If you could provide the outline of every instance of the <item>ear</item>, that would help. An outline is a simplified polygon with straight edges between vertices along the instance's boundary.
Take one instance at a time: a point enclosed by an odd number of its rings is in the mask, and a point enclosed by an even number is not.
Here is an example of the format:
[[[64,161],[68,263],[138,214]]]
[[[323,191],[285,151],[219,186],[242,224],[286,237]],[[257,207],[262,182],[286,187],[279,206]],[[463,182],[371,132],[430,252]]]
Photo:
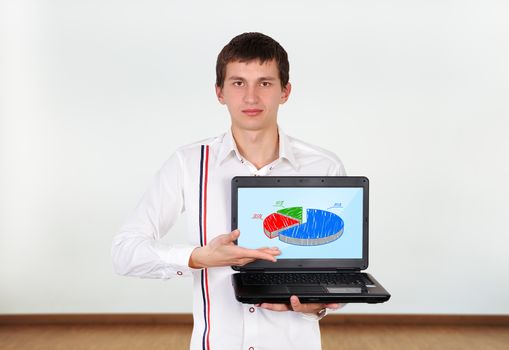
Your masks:
[[[288,99],[291,92],[291,89],[292,87],[289,81],[283,89],[282,88],[281,95],[280,104],[284,104]]]
[[[220,103],[224,105],[225,104],[224,100],[224,96],[222,90],[222,88],[216,84],[215,86],[215,90],[217,98]]]

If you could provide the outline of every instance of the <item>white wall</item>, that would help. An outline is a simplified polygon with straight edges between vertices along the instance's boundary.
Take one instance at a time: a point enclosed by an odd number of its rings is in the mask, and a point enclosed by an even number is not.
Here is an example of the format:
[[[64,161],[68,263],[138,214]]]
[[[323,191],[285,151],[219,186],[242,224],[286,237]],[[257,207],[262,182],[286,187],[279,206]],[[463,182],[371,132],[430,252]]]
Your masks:
[[[350,175],[367,175],[371,180],[371,264],[369,269],[393,294],[391,301],[382,305],[351,305],[342,312],[363,313],[424,313],[509,314],[509,276],[507,223],[509,124],[509,3],[503,0],[455,1],[278,1],[28,1],[2,1],[0,11],[0,313],[163,312],[191,312],[190,280],[141,280],[113,275],[109,254],[111,239],[135,205],[152,176],[177,146],[224,132],[230,123],[226,109],[216,102],[213,90],[215,58],[220,49],[235,35],[247,31],[262,31],[279,40],[290,54],[293,94],[280,113],[280,124],[290,134],[333,150],[342,158]],[[181,221],[171,233],[180,241],[184,227]]]

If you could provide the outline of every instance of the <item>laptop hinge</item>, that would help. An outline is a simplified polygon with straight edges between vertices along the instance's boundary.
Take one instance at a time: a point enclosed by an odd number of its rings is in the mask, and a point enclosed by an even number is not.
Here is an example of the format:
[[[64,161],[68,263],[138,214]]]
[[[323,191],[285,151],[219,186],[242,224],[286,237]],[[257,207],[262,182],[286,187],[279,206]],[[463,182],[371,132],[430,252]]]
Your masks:
[[[357,268],[351,268],[347,269],[343,268],[338,268],[334,270],[328,269],[323,270],[323,269],[306,270],[298,269],[289,269],[291,268],[286,269],[272,270],[273,269],[267,270],[263,268],[250,268],[248,269],[242,269],[238,272],[245,273],[262,273],[269,272],[267,273],[274,272],[272,273],[291,272],[318,272],[316,273],[325,272],[330,272],[328,273],[335,272],[339,273],[354,272],[361,272],[361,269]]]
[[[242,269],[238,272],[245,273],[261,273],[265,272],[265,269],[261,268],[257,268],[253,269]]]

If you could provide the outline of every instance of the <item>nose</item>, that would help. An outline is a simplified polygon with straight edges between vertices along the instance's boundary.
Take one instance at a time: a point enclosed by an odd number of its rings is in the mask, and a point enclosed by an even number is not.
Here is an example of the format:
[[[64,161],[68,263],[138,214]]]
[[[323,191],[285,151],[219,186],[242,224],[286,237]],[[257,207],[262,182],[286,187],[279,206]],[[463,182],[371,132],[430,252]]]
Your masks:
[[[255,104],[258,102],[258,98],[257,91],[255,86],[248,86],[245,90],[244,98],[244,102],[248,104]]]

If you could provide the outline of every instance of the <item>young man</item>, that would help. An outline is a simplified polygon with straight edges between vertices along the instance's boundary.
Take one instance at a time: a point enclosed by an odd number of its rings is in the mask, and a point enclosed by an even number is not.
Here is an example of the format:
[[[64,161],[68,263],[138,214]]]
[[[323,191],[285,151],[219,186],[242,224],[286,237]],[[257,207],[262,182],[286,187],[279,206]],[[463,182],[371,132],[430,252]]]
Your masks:
[[[216,67],[216,94],[220,103],[226,105],[231,117],[231,129],[223,135],[182,147],[176,151],[162,167],[131,217],[113,240],[112,255],[116,272],[123,275],[165,279],[175,277],[194,276],[193,332],[190,349],[321,349],[318,320],[327,308],[339,308],[337,304],[301,304],[297,296],[292,296],[288,304],[245,305],[236,301],[231,283],[232,265],[243,265],[258,259],[275,261],[280,252],[277,248],[263,247],[254,250],[238,247],[233,243],[242,233],[237,230],[229,233],[230,221],[230,189],[232,177],[241,175],[264,176],[320,175],[345,175],[343,165],[334,154],[286,135],[277,127],[277,109],[288,100],[291,91],[287,53],[275,40],[260,33],[245,33],[232,39],[219,54]],[[166,245],[159,239],[166,234],[182,211],[187,212],[189,244],[185,245]]]

